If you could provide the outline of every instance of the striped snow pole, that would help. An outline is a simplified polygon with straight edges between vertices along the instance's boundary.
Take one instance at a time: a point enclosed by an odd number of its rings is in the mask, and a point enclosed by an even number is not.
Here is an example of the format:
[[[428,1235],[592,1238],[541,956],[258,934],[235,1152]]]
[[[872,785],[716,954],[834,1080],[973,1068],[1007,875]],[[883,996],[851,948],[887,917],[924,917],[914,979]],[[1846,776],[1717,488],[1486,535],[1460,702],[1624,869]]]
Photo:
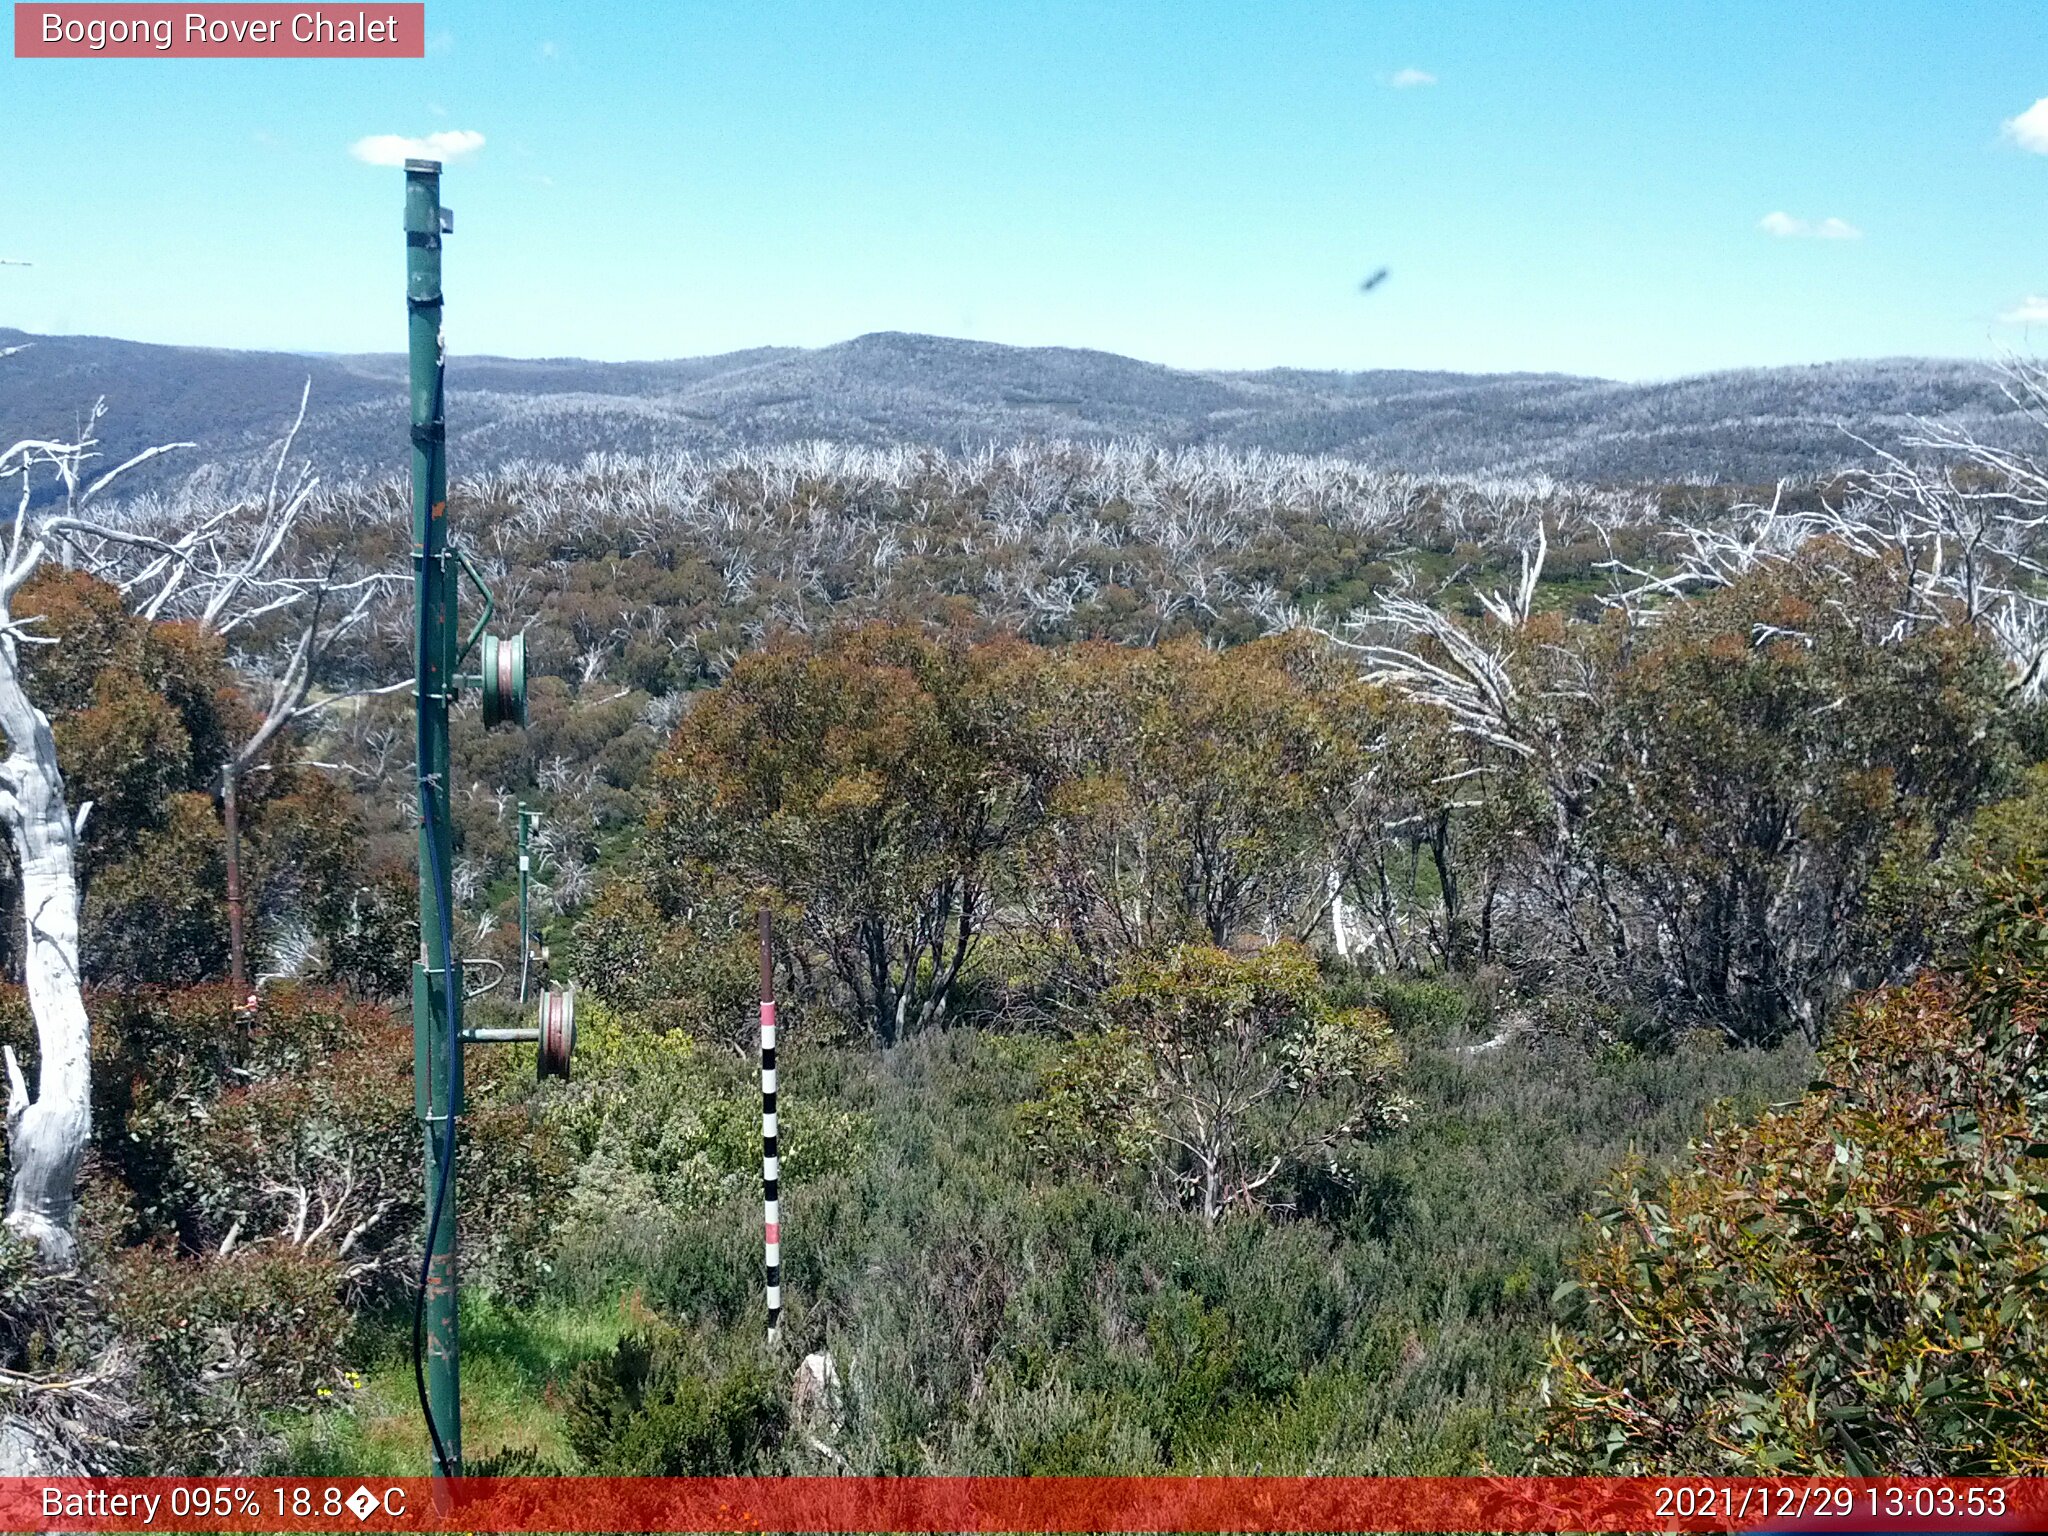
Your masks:
[[[768,1338],[772,1343],[778,1336],[781,1294],[778,1125],[777,1112],[776,1015],[773,992],[771,914],[764,907],[759,914],[760,956],[760,1064],[762,1103],[765,1283]]]

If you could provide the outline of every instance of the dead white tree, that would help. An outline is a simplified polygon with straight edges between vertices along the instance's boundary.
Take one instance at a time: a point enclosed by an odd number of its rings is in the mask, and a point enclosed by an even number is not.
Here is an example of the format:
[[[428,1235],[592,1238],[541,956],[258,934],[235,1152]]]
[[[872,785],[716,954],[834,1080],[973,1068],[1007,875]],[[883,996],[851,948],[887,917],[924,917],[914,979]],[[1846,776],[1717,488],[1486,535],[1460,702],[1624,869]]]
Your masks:
[[[1519,579],[1513,591],[1475,592],[1487,619],[1472,623],[1409,591],[1386,594],[1338,625],[1306,624],[1332,647],[1359,660],[1365,678],[1443,718],[1452,745],[1424,803],[1407,808],[1407,821],[1435,825],[1429,845],[1439,873],[1444,944],[1455,950],[1466,918],[1448,842],[1453,814],[1483,808],[1487,782],[1516,777],[1537,788],[1548,808],[1549,834],[1535,841],[1535,889],[1556,914],[1575,952],[1586,953],[1591,942],[1579,919],[1587,900],[1612,916],[1612,901],[1580,856],[1583,811],[1602,778],[1601,764],[1589,762],[1577,746],[1599,704],[1587,659],[1565,646],[1537,642],[1530,632],[1530,620],[1550,549],[1542,508],[1537,504],[1520,555]],[[1504,500],[1489,509],[1497,521],[1508,521]]]
[[[1707,591],[1730,587],[1764,563],[1789,559],[1811,538],[1813,530],[1807,518],[1784,511],[1785,482],[1779,481],[1769,506],[1747,505],[1734,508],[1724,522],[1682,522],[1665,531],[1674,551],[1668,569],[1652,570],[1612,557],[1594,565],[1607,573],[1615,588],[1604,600],[1637,624],[1653,622],[1665,604]]]
[[[1957,616],[1993,640],[2012,669],[2014,696],[2036,702],[2048,681],[2048,460],[1984,443],[1960,426],[1925,420],[1901,439],[1901,453],[1872,449],[1882,466],[1838,505],[1826,506],[1813,520],[1816,535],[1835,539],[1862,554],[1887,558],[1899,572],[1902,586],[1894,617],[1894,635]],[[2016,362],[2007,365],[2006,395],[2048,438],[2048,374],[2038,365]]]
[[[5,1224],[35,1246],[48,1267],[69,1268],[75,1251],[71,1230],[77,1175],[91,1128],[90,1065],[91,1029],[80,986],[77,839],[92,805],[70,809],[49,720],[27,694],[20,647],[40,641],[10,610],[17,593],[64,539],[108,534],[80,515],[128,471],[184,443],[152,447],[88,481],[103,405],[97,405],[76,440],[24,439],[0,452],[0,483],[16,478],[19,488],[4,565],[0,565],[0,731],[6,737],[6,756],[0,760],[0,816],[11,841],[20,877],[24,926],[23,975],[37,1038],[37,1085],[33,1096],[13,1048],[4,1050],[9,1087],[7,1121],[11,1177]],[[62,493],[38,512],[37,487],[51,481]]]
[[[1476,594],[1483,608],[1503,627],[1511,629],[1525,625],[1530,617],[1536,592],[1548,556],[1548,538],[1544,520],[1540,510],[1535,519],[1533,547],[1525,543],[1520,552],[1520,581],[1512,594],[1496,591]]]

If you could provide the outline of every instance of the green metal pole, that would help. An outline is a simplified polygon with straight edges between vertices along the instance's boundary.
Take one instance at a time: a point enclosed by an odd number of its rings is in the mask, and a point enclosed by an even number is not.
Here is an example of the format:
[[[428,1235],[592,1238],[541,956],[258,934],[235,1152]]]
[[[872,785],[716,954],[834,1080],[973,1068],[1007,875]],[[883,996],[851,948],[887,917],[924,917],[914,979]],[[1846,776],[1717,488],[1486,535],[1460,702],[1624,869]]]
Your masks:
[[[438,1445],[436,1475],[458,1476],[461,1464],[456,1219],[453,1165],[457,1117],[461,1111],[460,986],[455,984],[449,876],[453,847],[449,811],[449,709],[456,685],[456,578],[447,538],[442,315],[440,165],[431,161],[407,161],[405,213],[409,333],[420,816],[420,956],[414,976],[416,1110],[425,1128],[427,1205],[432,1226],[423,1276],[423,1366],[425,1397]]]

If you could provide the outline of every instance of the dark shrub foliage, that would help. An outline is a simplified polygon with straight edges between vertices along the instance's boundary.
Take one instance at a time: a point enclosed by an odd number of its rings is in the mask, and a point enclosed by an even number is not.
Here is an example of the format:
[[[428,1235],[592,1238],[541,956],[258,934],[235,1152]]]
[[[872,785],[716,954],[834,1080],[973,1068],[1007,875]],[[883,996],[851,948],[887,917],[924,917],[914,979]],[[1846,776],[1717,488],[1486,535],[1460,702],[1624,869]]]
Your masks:
[[[2037,1473],[2048,1468],[2048,1418],[2039,1384],[2048,1331],[2048,1129],[2041,1030],[2048,1021],[2048,908],[2025,871],[1996,891],[1979,960],[1962,975],[1933,974],[1861,1001],[1822,1056],[1823,1080],[1802,1100],[1747,1125],[1724,1115],[1695,1150],[1692,1166],[1664,1181],[1624,1180],[1577,1272],[1581,1325],[1551,1342],[1539,1455],[1547,1466],[1632,1472],[1764,1472],[1943,1475]]]
[[[566,1422],[570,1444],[592,1473],[629,1476],[694,1476],[743,1475],[769,1471],[789,1414],[780,1388],[765,1360],[744,1361],[720,1370],[690,1337],[667,1329],[628,1335],[607,1358],[579,1367],[569,1386]]]

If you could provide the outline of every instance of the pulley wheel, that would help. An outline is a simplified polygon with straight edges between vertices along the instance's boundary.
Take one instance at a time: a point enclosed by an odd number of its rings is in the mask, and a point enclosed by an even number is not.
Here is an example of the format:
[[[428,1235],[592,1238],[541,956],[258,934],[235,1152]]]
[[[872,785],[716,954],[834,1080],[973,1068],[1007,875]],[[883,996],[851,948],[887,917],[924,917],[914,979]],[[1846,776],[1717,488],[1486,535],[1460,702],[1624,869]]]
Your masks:
[[[487,729],[508,723],[524,727],[527,720],[527,702],[524,634],[517,634],[505,639],[486,634],[481,641],[481,680],[483,721]]]
[[[537,1068],[538,1078],[554,1077],[566,1081],[570,1076],[570,1065],[575,1039],[574,1008],[574,989],[550,985],[539,997]]]

